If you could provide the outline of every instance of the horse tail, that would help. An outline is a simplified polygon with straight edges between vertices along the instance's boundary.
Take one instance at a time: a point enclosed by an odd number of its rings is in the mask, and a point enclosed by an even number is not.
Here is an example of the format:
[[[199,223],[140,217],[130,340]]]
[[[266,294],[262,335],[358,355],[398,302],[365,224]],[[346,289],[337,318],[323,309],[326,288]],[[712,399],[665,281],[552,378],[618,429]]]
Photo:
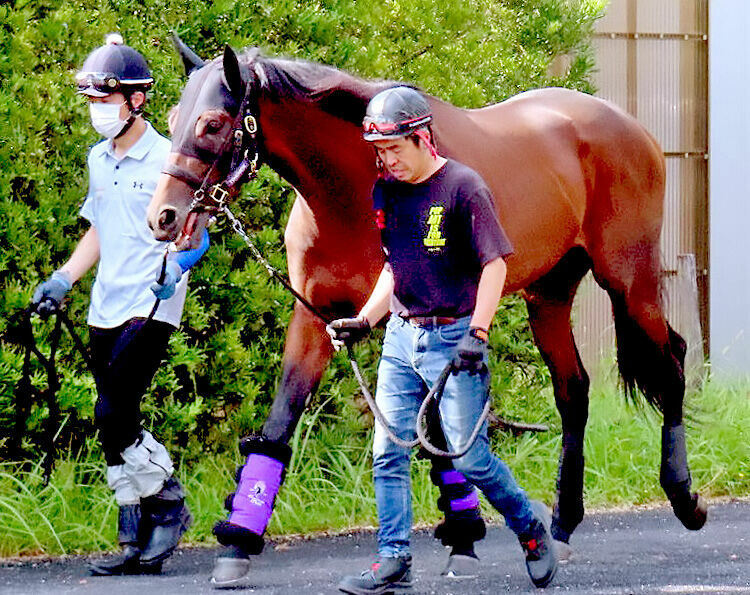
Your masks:
[[[611,295],[614,315],[618,366],[621,380],[627,396],[632,402],[637,403],[639,394],[655,409],[664,412],[665,396],[668,401],[674,393],[676,381],[679,393],[684,392],[684,364],[687,345],[684,339],[663,319],[666,326],[668,338],[665,344],[658,344],[630,314],[625,299]]]

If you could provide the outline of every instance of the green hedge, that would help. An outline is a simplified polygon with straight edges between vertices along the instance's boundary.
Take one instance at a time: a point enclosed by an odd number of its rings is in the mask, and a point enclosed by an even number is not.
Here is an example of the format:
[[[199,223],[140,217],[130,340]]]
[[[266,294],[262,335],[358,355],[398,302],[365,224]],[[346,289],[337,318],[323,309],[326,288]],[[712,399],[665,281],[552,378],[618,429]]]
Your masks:
[[[328,63],[363,76],[407,81],[457,105],[473,107],[500,100],[528,88],[557,84],[587,91],[593,62],[588,37],[605,0],[415,0],[409,3],[392,0],[263,0],[251,3],[222,0],[113,0],[97,2],[82,0],[11,0],[0,8],[0,332],[6,332],[11,316],[28,303],[34,287],[66,259],[86,227],[76,214],[86,191],[85,159],[88,147],[98,140],[90,126],[85,103],[74,94],[73,75],[91,50],[101,44],[105,33],[116,31],[149,59],[156,81],[148,106],[156,128],[165,132],[167,110],[177,101],[183,82],[181,65],[168,40],[168,30],[176,30],[202,57],[216,56],[227,43],[238,49],[255,44],[268,54],[303,58]],[[274,393],[292,300],[252,259],[240,241],[220,224],[209,253],[193,271],[183,325],[171,340],[169,361],[158,373],[143,407],[149,425],[188,461],[210,452],[233,449],[237,435],[260,430]],[[523,303],[513,296],[504,302],[493,332],[495,389],[512,397],[504,402],[511,414],[534,419],[533,395],[549,381],[528,333]],[[284,269],[283,230],[292,198],[291,189],[266,167],[245,191],[237,207],[275,265]],[[63,385],[58,397],[65,419],[57,443],[75,452],[93,439],[94,383],[66,341],[59,356]],[[325,374],[319,393],[329,398],[327,423],[356,422],[360,411],[351,398],[354,386],[344,361],[337,361]],[[21,368],[21,352],[4,340],[0,357],[0,457],[5,457],[15,409],[14,392]],[[83,333],[91,274],[73,290],[67,311]],[[24,440],[28,456],[37,457],[40,431],[47,412],[42,403],[32,410]],[[571,67],[561,79],[547,75],[550,62],[559,55],[571,56]],[[378,349],[375,341],[363,349],[371,379]],[[43,346],[49,333],[49,323],[34,323]],[[35,371],[35,383],[43,384],[41,370]]]

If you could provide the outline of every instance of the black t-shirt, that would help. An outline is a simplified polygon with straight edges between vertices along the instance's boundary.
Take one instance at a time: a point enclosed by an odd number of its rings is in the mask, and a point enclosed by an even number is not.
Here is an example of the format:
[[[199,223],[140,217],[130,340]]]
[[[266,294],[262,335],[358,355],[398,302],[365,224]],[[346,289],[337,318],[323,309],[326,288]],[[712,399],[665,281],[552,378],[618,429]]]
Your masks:
[[[450,159],[446,164],[428,179],[416,185],[389,179],[377,180],[373,190],[373,203],[387,256],[396,282],[390,311],[403,316],[461,316],[470,314],[474,310],[479,279],[484,265],[498,257],[506,257],[512,253],[512,247],[495,214],[490,191],[480,176],[473,169]]]

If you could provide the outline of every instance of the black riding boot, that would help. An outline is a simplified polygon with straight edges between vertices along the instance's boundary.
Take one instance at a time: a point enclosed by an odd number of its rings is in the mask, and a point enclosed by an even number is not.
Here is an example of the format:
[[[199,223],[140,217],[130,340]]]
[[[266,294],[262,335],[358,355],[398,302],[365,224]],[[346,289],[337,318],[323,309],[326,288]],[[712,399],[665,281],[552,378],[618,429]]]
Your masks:
[[[189,528],[192,518],[187,506],[182,488],[176,478],[172,475],[164,484],[162,488],[158,493],[141,500],[141,505],[144,517],[151,523],[152,531],[140,556],[140,565],[143,572],[159,572],[163,561],[172,554],[184,532]]]
[[[140,574],[140,568],[141,548],[139,544],[139,528],[141,524],[141,504],[120,505],[118,519],[118,540],[122,548],[122,552],[115,556],[89,562],[89,571],[96,576],[110,576]]]

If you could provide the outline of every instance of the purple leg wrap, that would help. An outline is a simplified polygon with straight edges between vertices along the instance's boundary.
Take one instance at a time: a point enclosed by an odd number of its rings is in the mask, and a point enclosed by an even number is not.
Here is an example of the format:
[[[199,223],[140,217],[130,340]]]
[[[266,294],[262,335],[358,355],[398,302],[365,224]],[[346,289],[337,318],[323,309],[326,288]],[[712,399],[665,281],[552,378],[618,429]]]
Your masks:
[[[437,470],[434,466],[431,475],[433,482],[440,490],[440,496],[438,500],[438,507],[445,515],[445,520],[436,528],[435,535],[445,546],[457,546],[466,547],[483,538],[485,534],[485,526],[480,514],[478,494],[473,485],[469,483],[462,473],[454,469]]]
[[[461,472],[454,470],[448,470],[440,473],[440,485],[464,484],[468,482],[465,477]]]
[[[247,529],[259,535],[263,534],[270,519],[275,498],[281,485],[284,466],[281,462],[264,455],[256,454],[249,454],[240,478],[238,489],[233,499],[232,511],[229,517],[229,522]]]
[[[291,457],[291,450],[287,445],[268,441],[261,438],[248,438],[241,442],[240,451],[248,457],[238,476],[238,489],[228,500],[230,512],[228,520],[219,522],[214,528],[214,533],[221,544],[242,547],[248,554],[258,554],[262,550],[264,541],[262,537],[272,514],[275,499],[284,478],[285,469]]]
[[[477,495],[474,490],[472,493],[465,497],[451,500],[450,505],[451,510],[455,512],[468,510],[473,509],[477,509],[479,506],[479,500]]]

